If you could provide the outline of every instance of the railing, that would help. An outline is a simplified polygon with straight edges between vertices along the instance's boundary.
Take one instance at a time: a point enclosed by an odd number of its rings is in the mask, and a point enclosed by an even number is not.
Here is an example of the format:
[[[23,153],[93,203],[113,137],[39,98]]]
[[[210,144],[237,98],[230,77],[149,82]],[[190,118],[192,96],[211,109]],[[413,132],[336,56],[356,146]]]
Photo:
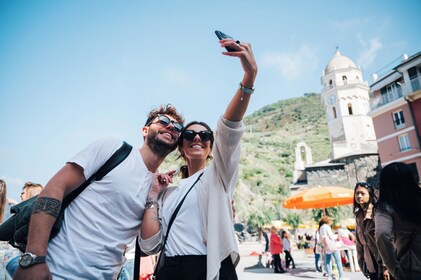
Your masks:
[[[418,78],[413,79],[410,81],[410,85],[404,83],[400,84],[401,86],[401,90],[396,90],[398,89],[394,88],[386,94],[377,96],[375,98],[371,98],[370,102],[370,106],[371,110],[374,110],[381,107],[386,105],[400,98],[405,97],[419,90],[421,90],[421,77],[416,77]]]

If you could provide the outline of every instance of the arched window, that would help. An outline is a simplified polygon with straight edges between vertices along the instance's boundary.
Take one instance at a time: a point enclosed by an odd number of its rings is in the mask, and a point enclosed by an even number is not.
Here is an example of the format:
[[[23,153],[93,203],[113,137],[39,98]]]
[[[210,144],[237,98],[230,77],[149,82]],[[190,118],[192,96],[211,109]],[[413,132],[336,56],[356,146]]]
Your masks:
[[[333,112],[333,116],[335,120],[337,118],[337,114],[336,109],[335,107],[332,108]]]
[[[348,111],[349,115],[353,115],[352,104],[350,103],[348,103]]]
[[[359,76],[357,74],[356,79],[358,82],[359,80]]]
[[[347,83],[347,78],[344,74],[344,76],[342,76],[343,84],[346,85]]]
[[[329,81],[329,85],[331,89],[333,86],[333,82],[331,78]]]

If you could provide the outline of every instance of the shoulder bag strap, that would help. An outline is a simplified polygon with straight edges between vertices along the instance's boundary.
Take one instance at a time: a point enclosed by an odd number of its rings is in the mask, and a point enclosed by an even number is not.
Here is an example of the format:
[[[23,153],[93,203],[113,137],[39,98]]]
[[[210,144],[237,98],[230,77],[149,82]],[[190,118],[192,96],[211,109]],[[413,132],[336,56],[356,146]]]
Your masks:
[[[80,186],[69,194],[69,195],[65,197],[62,203],[62,210],[64,210],[83,190],[90,184],[94,181],[99,181],[107,174],[122,162],[130,153],[133,147],[124,141],[122,145],[102,166]]]
[[[158,271],[159,264],[162,258],[162,255],[165,254],[165,247],[170,230],[171,227],[183,203],[189,193],[196,184],[200,179],[203,174],[203,172],[202,172],[190,188],[186,193],[182,199],[179,203],[177,207],[174,211],[169,222],[167,230],[163,244],[157,263],[156,262],[154,273],[153,275],[155,278]]]

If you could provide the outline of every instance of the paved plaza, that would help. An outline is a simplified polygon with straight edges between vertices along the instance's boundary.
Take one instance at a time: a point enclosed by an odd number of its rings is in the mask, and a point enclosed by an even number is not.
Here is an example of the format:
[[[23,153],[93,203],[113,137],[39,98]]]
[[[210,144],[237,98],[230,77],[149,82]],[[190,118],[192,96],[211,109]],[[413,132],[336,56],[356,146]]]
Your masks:
[[[307,254],[302,250],[293,250],[292,255],[296,264],[296,269],[292,269],[283,274],[275,274],[271,268],[261,267],[256,267],[259,262],[259,256],[252,256],[253,251],[259,253],[262,251],[263,245],[256,242],[246,242],[239,245],[241,258],[237,268],[237,273],[240,280],[260,280],[283,279],[319,279],[324,280],[328,277],[323,277],[321,273],[315,271],[314,258],[313,254]],[[351,280],[367,280],[360,271],[356,272],[344,271],[345,277]],[[261,262],[265,263],[265,258],[263,257]]]

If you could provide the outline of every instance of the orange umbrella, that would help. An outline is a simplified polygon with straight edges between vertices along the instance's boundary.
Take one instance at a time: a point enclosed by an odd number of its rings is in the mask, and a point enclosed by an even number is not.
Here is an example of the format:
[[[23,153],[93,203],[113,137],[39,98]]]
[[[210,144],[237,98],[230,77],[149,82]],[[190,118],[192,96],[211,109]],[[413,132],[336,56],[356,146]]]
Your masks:
[[[296,209],[325,208],[333,207],[343,205],[352,204],[354,196],[354,191],[343,187],[328,186],[324,187],[315,187],[306,189],[286,199],[283,204],[284,208]]]

